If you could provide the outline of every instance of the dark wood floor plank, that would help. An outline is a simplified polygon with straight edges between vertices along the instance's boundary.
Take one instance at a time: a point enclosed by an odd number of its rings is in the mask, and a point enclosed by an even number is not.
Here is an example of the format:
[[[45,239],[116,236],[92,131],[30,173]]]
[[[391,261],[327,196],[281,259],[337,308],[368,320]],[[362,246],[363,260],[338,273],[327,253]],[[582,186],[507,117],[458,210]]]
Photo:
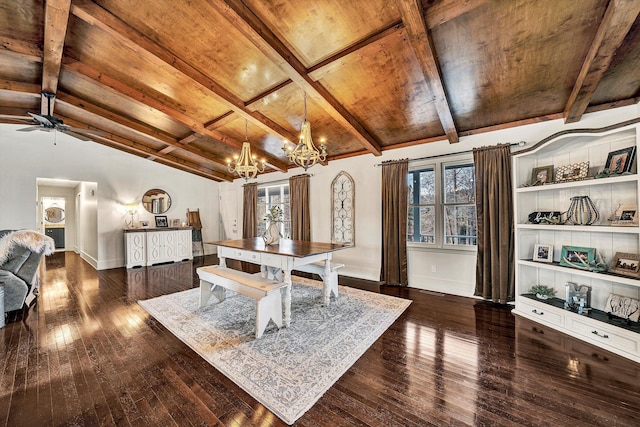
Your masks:
[[[578,426],[640,426],[640,365],[532,322],[514,318],[509,308],[473,299],[423,292],[416,289],[382,287],[381,292],[414,301],[408,309],[295,425],[303,427],[346,426]],[[74,253],[58,253],[47,258],[41,273],[41,292],[36,305],[27,313],[11,313],[7,326],[0,331],[0,425],[10,426],[191,426],[196,425],[285,427],[285,423],[192,351],[138,305],[138,300],[198,287],[196,267],[218,263],[214,256],[200,257],[191,262],[163,265],[135,271],[119,268],[97,272]]]

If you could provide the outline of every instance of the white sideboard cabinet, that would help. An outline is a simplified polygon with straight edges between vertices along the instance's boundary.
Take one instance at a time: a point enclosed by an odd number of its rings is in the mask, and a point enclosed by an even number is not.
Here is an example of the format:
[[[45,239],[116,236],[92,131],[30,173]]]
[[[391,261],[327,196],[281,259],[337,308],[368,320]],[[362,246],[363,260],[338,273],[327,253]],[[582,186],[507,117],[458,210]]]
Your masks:
[[[126,268],[140,267],[169,262],[175,262],[193,259],[192,248],[192,227],[180,227],[182,228],[152,229],[128,229],[124,230]]]
[[[513,156],[513,180],[514,186],[516,297],[514,314],[548,326],[584,341],[640,363],[640,322],[627,322],[608,315],[607,301],[611,293],[640,300],[640,280],[635,277],[564,266],[560,264],[563,246],[594,248],[609,265],[617,252],[640,254],[640,229],[638,225],[626,226],[611,226],[610,217],[620,205],[638,206],[640,186],[635,163],[628,174],[597,178],[592,177],[604,168],[610,153],[638,146],[640,127],[636,120],[602,129],[568,131],[549,138]],[[573,196],[589,196],[600,213],[600,219],[592,225],[576,225],[529,222],[529,215],[534,212],[567,212]],[[555,182],[531,186],[533,170],[537,168],[566,166],[589,161],[589,176],[582,180]],[[564,307],[567,282],[590,287],[590,310],[584,315]],[[552,262],[533,261],[535,244],[553,245]],[[543,300],[532,294],[531,288],[536,285],[545,285],[557,291],[555,297]]]

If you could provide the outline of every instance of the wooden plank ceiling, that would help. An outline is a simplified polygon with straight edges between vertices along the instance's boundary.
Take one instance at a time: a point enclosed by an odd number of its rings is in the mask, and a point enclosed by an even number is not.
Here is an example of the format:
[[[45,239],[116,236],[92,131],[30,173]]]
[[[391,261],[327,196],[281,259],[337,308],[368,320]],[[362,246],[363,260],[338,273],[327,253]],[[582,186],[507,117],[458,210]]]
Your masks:
[[[291,167],[282,149],[282,140],[296,141],[304,113],[303,96],[308,95],[308,116],[315,139],[327,138],[329,160],[367,154],[378,156],[384,150],[447,139],[456,144],[461,136],[560,117],[569,122],[579,121],[584,113],[638,102],[640,91],[640,1],[632,0],[320,0],[152,0],[132,2],[128,0],[0,0],[0,123],[21,123],[31,113],[48,114],[48,104],[41,91],[56,93],[51,114],[95,142],[221,182],[234,179],[226,169],[226,160],[238,152],[245,138],[245,120],[253,152],[267,161],[269,171],[285,171]]]

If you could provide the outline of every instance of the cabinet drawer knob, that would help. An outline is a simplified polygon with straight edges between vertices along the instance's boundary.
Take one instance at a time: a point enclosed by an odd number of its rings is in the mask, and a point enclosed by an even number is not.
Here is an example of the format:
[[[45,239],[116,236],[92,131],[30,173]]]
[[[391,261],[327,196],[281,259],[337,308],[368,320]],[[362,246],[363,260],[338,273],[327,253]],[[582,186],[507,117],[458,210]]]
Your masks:
[[[537,309],[533,309],[532,312],[532,313],[540,315],[544,315],[544,312],[538,312]]]
[[[606,334],[600,334],[597,330],[593,330],[592,333],[593,334],[600,337],[607,339],[610,337]]]

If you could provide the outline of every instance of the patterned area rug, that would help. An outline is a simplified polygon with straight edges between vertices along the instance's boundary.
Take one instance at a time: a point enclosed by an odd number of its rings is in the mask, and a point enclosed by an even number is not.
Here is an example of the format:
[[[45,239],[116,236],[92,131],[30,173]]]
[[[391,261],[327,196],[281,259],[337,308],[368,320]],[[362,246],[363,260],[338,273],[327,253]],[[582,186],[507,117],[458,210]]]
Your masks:
[[[340,297],[328,306],[322,305],[322,288],[320,283],[312,280],[295,277],[292,289],[291,327],[279,329],[271,322],[261,339],[255,341],[255,300],[227,290],[227,299],[219,304],[213,295],[205,307],[199,309],[199,288],[138,302],[141,306],[176,336],[243,389],[288,424],[292,424],[318,400],[398,317],[410,305],[411,301],[346,287],[339,287]]]

